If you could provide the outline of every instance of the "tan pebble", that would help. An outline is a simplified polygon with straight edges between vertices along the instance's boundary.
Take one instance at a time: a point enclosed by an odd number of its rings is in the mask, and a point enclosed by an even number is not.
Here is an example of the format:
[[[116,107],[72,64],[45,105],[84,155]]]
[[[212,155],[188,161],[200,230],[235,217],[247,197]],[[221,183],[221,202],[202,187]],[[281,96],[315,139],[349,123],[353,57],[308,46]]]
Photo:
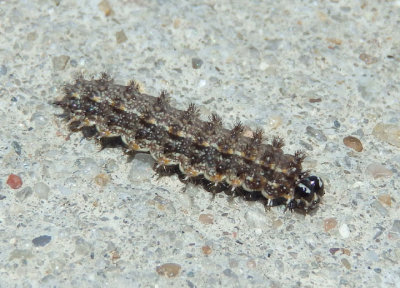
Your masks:
[[[179,264],[171,263],[166,263],[162,265],[156,267],[156,272],[160,275],[166,277],[171,278],[175,277],[180,273],[181,267]]]
[[[277,228],[281,227],[283,223],[282,220],[278,219],[276,221],[275,219],[272,223],[272,227],[276,229]]]
[[[385,177],[391,177],[393,174],[393,172],[384,166],[380,164],[376,163],[372,163],[368,165],[366,169],[366,173],[373,177],[375,179]]]
[[[211,247],[210,247],[206,245],[207,246],[204,246],[203,245],[202,250],[205,255],[209,255],[213,252],[212,251]]]
[[[118,251],[112,251],[111,254],[111,260],[114,262],[121,258],[120,253],[119,255]]]
[[[110,178],[107,174],[101,173],[97,175],[96,175],[94,179],[95,183],[100,186],[103,187],[107,185],[110,180]]]
[[[179,27],[181,24],[181,20],[179,19],[175,19],[173,22],[173,28],[175,29],[179,28]]]
[[[122,30],[118,32],[116,32],[115,36],[116,34],[116,40],[117,44],[119,44],[124,42],[128,39],[127,38],[123,30]]]
[[[199,217],[199,221],[203,224],[212,224],[214,223],[214,219],[212,214],[201,214]]]
[[[394,125],[395,124],[390,124],[378,123],[373,129],[372,134],[377,138],[382,141],[386,142],[392,145],[400,148],[400,126]]]
[[[375,63],[378,61],[378,58],[365,53],[361,53],[363,54],[360,54],[359,59],[366,63],[367,65]]]
[[[334,218],[328,218],[324,220],[324,228],[325,232],[327,232],[333,229],[337,226],[337,220]]]
[[[247,262],[247,267],[250,268],[256,268],[257,264],[256,266],[256,261],[252,259],[248,261]]]
[[[391,207],[391,198],[389,194],[382,194],[378,196],[378,200],[383,204],[389,207]]]
[[[326,40],[330,43],[334,44],[339,46],[340,45],[342,44],[342,40],[341,39],[333,38],[327,38]]]
[[[345,248],[341,248],[341,252],[346,255],[349,256],[350,256],[351,252],[349,249]]]
[[[98,5],[99,9],[106,15],[104,16],[110,16],[112,13],[113,12],[109,3],[107,0],[105,0],[101,1]]]
[[[358,152],[361,152],[363,150],[363,146],[361,142],[358,138],[352,136],[348,136],[343,139],[343,143],[348,147],[353,149],[354,150]]]
[[[350,270],[351,268],[351,266],[348,260],[343,258],[342,260],[341,258],[341,261],[343,265],[343,267],[344,265],[346,269]]]
[[[309,101],[311,103],[317,103],[322,101],[321,98],[310,98]]]

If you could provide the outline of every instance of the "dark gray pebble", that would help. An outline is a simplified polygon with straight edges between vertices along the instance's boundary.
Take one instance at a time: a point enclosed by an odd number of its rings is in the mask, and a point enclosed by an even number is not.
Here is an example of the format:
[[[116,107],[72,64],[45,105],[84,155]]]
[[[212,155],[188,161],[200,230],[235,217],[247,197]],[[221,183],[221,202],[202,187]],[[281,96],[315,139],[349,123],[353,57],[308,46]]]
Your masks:
[[[16,141],[13,141],[11,144],[14,149],[14,151],[15,151],[17,155],[21,155],[21,148],[20,144]]]
[[[307,126],[306,130],[308,135],[309,135],[318,140],[318,141],[325,142],[327,141],[327,138],[322,131],[323,130],[312,128],[314,127],[308,126]]]
[[[192,58],[192,68],[194,69],[198,69],[202,66],[203,62],[200,58]]]
[[[48,244],[51,240],[51,236],[46,235],[42,235],[38,237],[33,239],[32,242],[33,243],[35,247],[42,247]]]

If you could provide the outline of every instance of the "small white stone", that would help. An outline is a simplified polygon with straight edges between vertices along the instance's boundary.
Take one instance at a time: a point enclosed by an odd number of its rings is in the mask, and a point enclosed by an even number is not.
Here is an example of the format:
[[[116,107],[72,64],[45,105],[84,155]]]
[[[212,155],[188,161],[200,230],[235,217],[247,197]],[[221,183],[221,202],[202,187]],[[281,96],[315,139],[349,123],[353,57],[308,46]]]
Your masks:
[[[206,86],[207,82],[206,80],[202,79],[199,81],[198,87],[199,85],[199,88],[201,88],[205,86]]]
[[[268,125],[269,125],[271,129],[275,129],[279,127],[282,123],[283,120],[282,119],[279,115],[274,115],[269,118]]]
[[[269,67],[268,63],[267,63],[263,61],[263,63],[262,61],[259,65],[259,69],[263,71],[265,71],[268,67],[269,69]]]
[[[339,228],[339,232],[343,239],[344,237],[345,239],[349,237],[350,236],[350,232],[349,228],[347,224],[341,224]]]

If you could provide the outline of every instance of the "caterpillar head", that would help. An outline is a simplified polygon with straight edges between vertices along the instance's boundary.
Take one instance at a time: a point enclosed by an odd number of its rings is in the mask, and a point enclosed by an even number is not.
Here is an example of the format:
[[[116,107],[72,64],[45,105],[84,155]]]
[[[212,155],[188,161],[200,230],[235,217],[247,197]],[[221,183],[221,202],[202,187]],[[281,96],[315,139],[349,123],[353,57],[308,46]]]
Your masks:
[[[306,212],[315,208],[316,208],[321,199],[324,194],[324,186],[323,182],[321,178],[317,176],[309,176],[302,179],[298,184],[295,189],[294,198],[289,201],[287,205],[287,209],[291,210],[298,209],[302,210]]]

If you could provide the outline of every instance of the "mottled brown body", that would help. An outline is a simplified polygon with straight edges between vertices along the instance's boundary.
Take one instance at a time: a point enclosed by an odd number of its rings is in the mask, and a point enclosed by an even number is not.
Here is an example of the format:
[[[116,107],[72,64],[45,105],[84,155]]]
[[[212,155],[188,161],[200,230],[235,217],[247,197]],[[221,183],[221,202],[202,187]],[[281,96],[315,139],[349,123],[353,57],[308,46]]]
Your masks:
[[[264,143],[261,129],[253,132],[253,137],[243,137],[244,128],[239,122],[231,129],[224,128],[220,117],[216,114],[212,114],[207,122],[200,120],[197,109],[192,103],[185,112],[170,106],[166,92],[157,97],[144,94],[139,91],[138,85],[132,82],[127,86],[115,84],[105,73],[99,80],[86,80],[79,76],[73,84],[66,84],[64,88],[65,96],[55,103],[63,108],[72,131],[83,130],[85,136],[94,136],[99,139],[107,137],[120,137],[124,146],[130,151],[149,152],[160,167],[178,165],[180,170],[187,178],[203,177],[211,183],[220,183],[229,185],[231,190],[241,189],[245,192],[257,192],[262,194],[270,206],[280,203],[287,203],[295,198],[295,188],[308,174],[302,171],[301,165],[304,155],[299,152],[294,155],[285,154],[282,150],[283,142],[280,138],[275,138],[271,144]]]

